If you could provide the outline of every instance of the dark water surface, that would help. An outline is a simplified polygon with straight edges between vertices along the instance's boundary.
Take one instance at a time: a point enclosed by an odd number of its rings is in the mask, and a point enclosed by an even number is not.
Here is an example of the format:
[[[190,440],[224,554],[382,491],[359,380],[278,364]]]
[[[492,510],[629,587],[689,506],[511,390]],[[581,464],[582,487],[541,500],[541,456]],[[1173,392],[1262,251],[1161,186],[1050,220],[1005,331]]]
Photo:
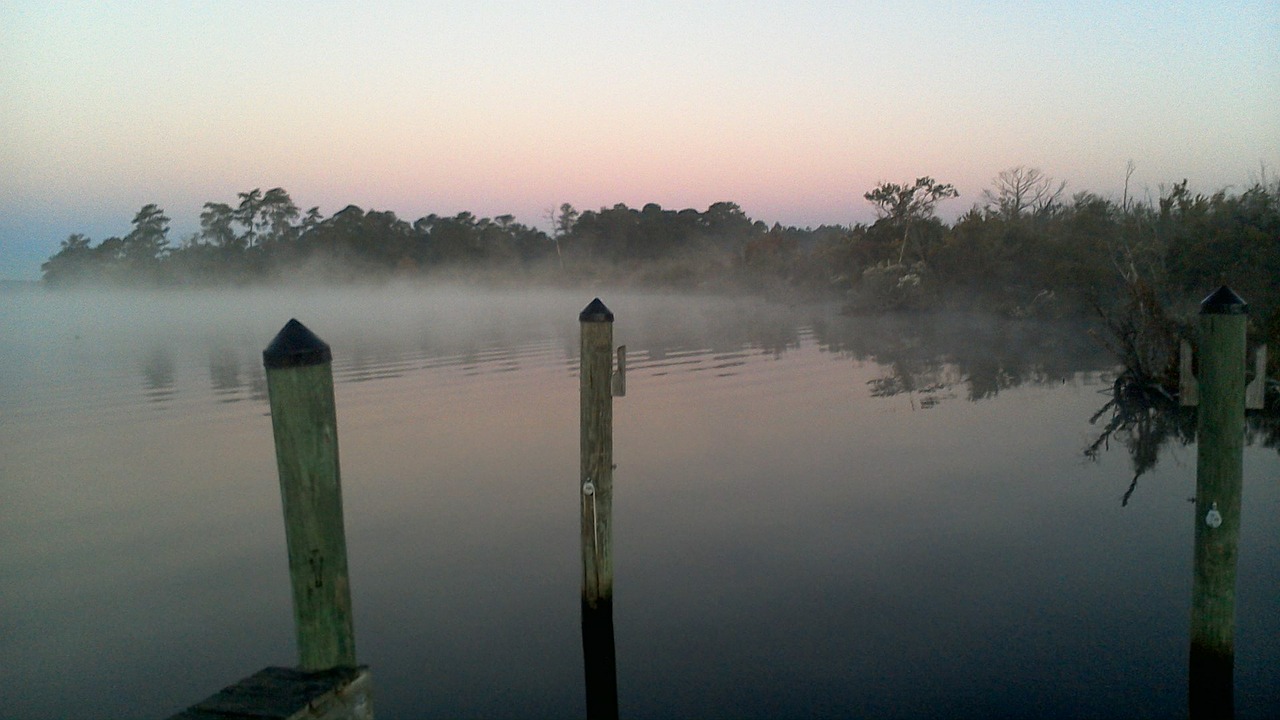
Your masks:
[[[628,395],[615,401],[615,623],[620,711],[624,717],[1184,717],[1196,448],[1171,444],[1122,507],[1133,473],[1119,437],[1097,463],[1083,459],[1113,368],[1078,328],[963,317],[880,320],[747,300],[599,293],[616,315],[615,340],[629,346]],[[0,716],[16,718],[164,717],[267,665],[296,662],[283,527],[260,352],[286,320],[295,316],[332,345],[358,657],[373,668],[378,717],[583,717],[585,713],[579,616],[577,316],[591,293],[353,290],[337,292],[54,295],[9,291],[0,307],[0,662],[5,671]],[[1275,449],[1247,448],[1237,608],[1237,715],[1260,719],[1280,714],[1280,460]]]

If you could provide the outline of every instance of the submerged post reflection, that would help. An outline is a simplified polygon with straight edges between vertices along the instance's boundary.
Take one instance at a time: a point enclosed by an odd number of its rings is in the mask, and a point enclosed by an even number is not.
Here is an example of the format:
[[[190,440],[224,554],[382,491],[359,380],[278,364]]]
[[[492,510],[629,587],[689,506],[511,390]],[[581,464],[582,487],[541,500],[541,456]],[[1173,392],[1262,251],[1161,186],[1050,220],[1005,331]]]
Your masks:
[[[616,663],[612,605],[612,601],[600,601],[593,607],[583,600],[581,619],[587,715],[588,720],[608,720],[618,718]]]

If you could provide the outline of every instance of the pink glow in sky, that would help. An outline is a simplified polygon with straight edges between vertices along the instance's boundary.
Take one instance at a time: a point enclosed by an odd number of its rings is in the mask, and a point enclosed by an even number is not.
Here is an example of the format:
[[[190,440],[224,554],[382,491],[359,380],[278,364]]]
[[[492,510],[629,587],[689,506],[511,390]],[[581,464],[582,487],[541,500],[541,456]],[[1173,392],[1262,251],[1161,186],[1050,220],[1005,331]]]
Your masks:
[[[1025,163],[1069,182],[1067,190],[1119,194],[1128,160],[1136,164],[1133,186],[1140,196],[1185,178],[1201,192],[1242,185],[1280,170],[1280,6],[1274,2],[1062,3],[651,2],[630,4],[439,2],[367,3],[70,3],[10,1],[0,6],[0,277],[31,278],[67,235],[82,231],[96,240],[126,232],[136,209],[154,201],[173,219],[173,243],[197,229],[200,206],[257,187],[285,186],[299,205],[331,213],[350,203],[413,219],[429,213],[513,214],[525,224],[544,225],[544,211],[566,201],[581,209],[652,202],[676,209],[733,200],[755,219],[803,226],[871,221],[872,211],[860,196],[880,181],[906,181],[925,174],[956,185],[962,197],[942,209],[950,217],[973,205],[999,170]]]

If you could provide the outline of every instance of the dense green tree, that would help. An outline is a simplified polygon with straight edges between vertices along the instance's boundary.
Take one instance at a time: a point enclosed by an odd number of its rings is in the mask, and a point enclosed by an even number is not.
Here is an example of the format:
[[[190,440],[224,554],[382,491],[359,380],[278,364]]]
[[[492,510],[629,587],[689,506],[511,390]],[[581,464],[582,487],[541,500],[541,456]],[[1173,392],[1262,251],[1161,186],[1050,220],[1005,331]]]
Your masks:
[[[580,214],[570,203],[562,203],[558,212],[554,214],[553,233],[555,237],[560,237],[565,236],[571,233]]]
[[[412,253],[414,234],[413,226],[396,216],[394,212],[372,210],[367,212],[355,205],[348,206],[310,228],[298,238],[299,253],[294,256],[296,262],[318,262],[316,266],[331,278],[348,280],[391,273],[407,265],[413,268]]]
[[[244,245],[234,226],[236,219],[235,211],[228,205],[224,203],[205,202],[200,216],[201,230],[200,237],[207,243],[215,247],[230,251],[244,250]]]
[[[941,201],[959,196],[958,191],[950,184],[939,183],[929,176],[919,178],[912,184],[883,183],[864,194],[863,198],[872,203],[880,219],[877,224],[887,223],[901,235],[900,248],[897,263],[902,264],[905,260],[907,247],[913,230],[933,219],[936,206]],[[921,248],[922,257],[925,251]]]
[[[323,220],[323,216],[320,212],[318,206],[313,206],[306,213],[301,222],[299,229],[299,233],[304,233],[317,225]]]
[[[279,243],[292,241],[299,230],[294,224],[301,212],[284,189],[277,187],[269,190],[262,196],[258,203],[256,222],[264,236],[262,242],[267,243]]]
[[[465,265],[475,261],[482,255],[477,218],[472,213],[464,211],[452,217],[434,219],[429,225],[426,260],[432,265],[452,264],[457,265]]]
[[[169,219],[156,204],[147,204],[140,209],[132,221],[133,228],[122,240],[120,251],[126,273],[141,280],[154,282],[160,279],[160,268],[162,260],[169,250],[168,245]]]
[[[262,192],[258,187],[250,191],[236,194],[240,202],[234,210],[235,221],[242,227],[241,240],[242,245],[247,248],[256,245],[258,236],[258,217],[262,199]]]
[[[71,235],[65,240],[61,242],[59,251],[49,258],[41,267],[44,283],[52,287],[80,284],[96,279],[100,272],[100,266],[95,249],[91,247],[91,241],[86,235],[76,233]]]

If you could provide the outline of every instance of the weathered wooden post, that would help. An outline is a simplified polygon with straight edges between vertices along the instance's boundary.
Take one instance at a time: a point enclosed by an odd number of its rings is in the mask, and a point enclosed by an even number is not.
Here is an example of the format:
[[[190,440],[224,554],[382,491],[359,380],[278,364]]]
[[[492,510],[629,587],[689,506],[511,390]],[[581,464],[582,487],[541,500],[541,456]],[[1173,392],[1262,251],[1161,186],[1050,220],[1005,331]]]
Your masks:
[[[285,523],[299,660],[299,668],[266,667],[173,716],[168,720],[209,720],[213,718],[278,718],[284,720],[373,720],[372,681],[368,667],[356,666],[339,470],[335,408],[330,347],[295,319],[289,321],[263,352]]]
[[[296,632],[301,671],[317,671],[356,665],[340,479],[336,419],[330,347],[295,319],[291,319],[263,352],[286,530]]]
[[[356,641],[351,622],[351,587],[347,579],[347,540],[342,521],[342,488],[338,476],[338,420],[334,409],[332,356],[327,345],[296,320],[289,320],[262,353],[275,447],[275,462],[280,474],[280,496],[284,504],[284,535],[289,549],[289,577],[293,586],[293,624],[298,640],[298,667],[266,667],[172,716],[168,720],[209,720],[213,717],[273,717],[290,720],[373,720],[374,708],[370,667],[356,666]]]
[[[585,678],[588,719],[617,718],[616,660],[612,616],[613,571],[611,545],[612,474],[613,468],[612,428],[612,401],[615,386],[620,396],[626,385],[622,372],[615,378],[613,372],[613,313],[596,297],[579,315],[581,335],[580,396],[580,496],[583,575],[581,603]],[[619,361],[625,364],[625,352],[620,349]]]
[[[1197,466],[1194,563],[1188,697],[1191,718],[1229,718],[1234,716],[1233,688],[1235,587],[1242,490],[1244,432],[1247,304],[1225,285],[1202,301],[1198,377]]]

